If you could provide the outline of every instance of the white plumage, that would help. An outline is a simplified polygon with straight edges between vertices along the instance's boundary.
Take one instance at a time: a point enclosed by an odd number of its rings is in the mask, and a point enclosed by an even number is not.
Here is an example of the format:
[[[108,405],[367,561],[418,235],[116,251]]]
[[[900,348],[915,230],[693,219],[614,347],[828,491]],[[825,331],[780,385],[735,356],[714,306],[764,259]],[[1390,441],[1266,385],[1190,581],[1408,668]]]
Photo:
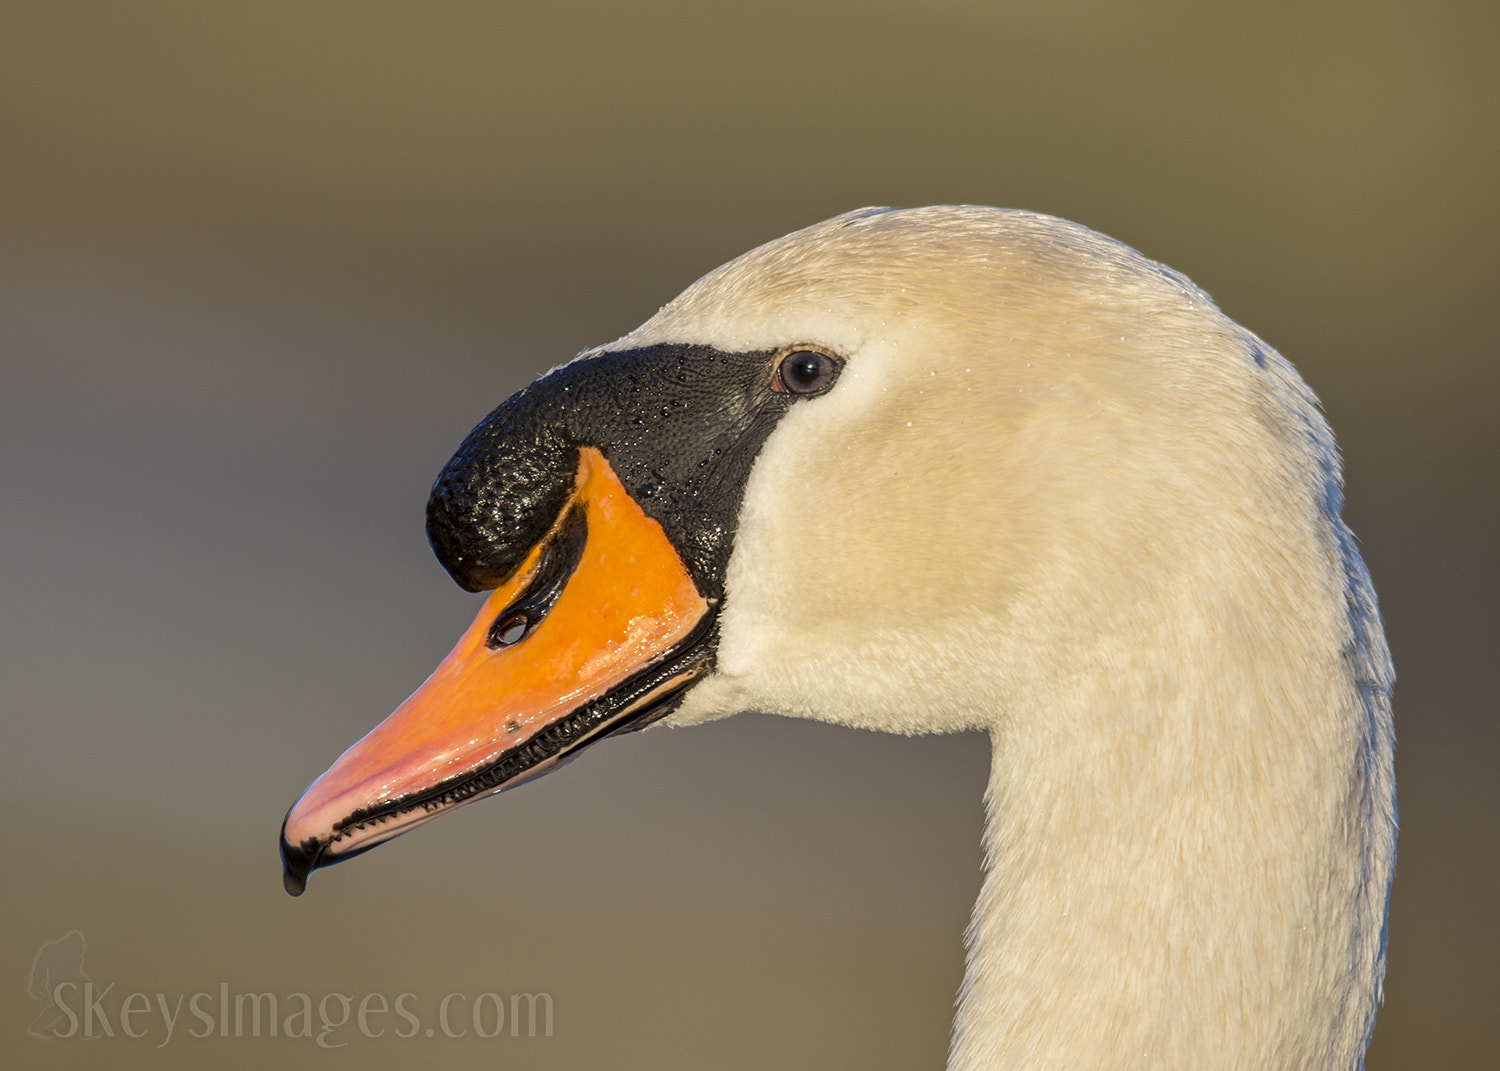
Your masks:
[[[1181,276],[1088,229],[1043,215],[973,207],[856,211],[770,243],[711,273],[609,350],[658,342],[698,342],[736,351],[815,343],[847,361],[833,392],[788,414],[768,439],[750,476],[727,580],[717,672],[692,690],[671,722],[686,725],[748,708],[902,733],[984,728],[994,741],[985,833],[986,872],[973,919],[950,1068],[1349,1068],[1361,1065],[1379,1000],[1396,829],[1389,659],[1369,578],[1342,519],[1338,453],[1313,396],[1290,365]]]

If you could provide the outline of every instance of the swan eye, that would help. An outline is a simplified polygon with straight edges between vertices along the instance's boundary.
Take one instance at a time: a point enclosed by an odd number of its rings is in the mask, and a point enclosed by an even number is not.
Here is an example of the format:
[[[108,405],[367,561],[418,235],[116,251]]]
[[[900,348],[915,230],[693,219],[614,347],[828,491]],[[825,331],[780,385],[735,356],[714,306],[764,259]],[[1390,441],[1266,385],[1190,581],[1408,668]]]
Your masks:
[[[832,385],[840,370],[841,363],[833,357],[820,351],[809,349],[795,349],[785,355],[777,365],[772,387],[777,392],[801,395],[821,394]]]
[[[492,648],[512,646],[524,638],[527,633],[530,622],[525,613],[514,613],[499,617],[489,630],[488,645]]]

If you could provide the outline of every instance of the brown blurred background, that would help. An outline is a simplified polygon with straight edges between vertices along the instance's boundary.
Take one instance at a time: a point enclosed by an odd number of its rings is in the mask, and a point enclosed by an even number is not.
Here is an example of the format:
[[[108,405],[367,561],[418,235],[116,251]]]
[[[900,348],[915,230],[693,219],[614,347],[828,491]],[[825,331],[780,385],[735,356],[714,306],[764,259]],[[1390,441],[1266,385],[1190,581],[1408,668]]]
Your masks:
[[[3,690],[0,1062],[9,1067],[511,1066],[545,1068],[941,1067],[961,962],[961,934],[977,884],[986,744],[979,736],[900,740],[757,716],[608,742],[558,776],[461,812],[316,880],[300,901],[282,893],[274,840],[282,814],[304,785],[424,678],[476,609],[429,557],[421,525],[427,485],[469,427],[509,392],[581,348],[619,336],[704,271],[760,242],[856,205],[979,202],[1037,209],[1082,221],[1184,271],[1294,362],[1322,397],[1347,457],[1348,511],[1378,585],[1397,664],[1402,841],[1391,916],[1389,975],[1369,1068],[1492,1068],[1499,1047],[1496,661],[1497,525],[1497,5],[1485,2],[1241,4],[1178,2],[447,3],[9,3],[0,10],[0,665]],[[127,993],[210,994],[214,1026],[221,983],[233,993],[413,994],[428,1026],[444,994],[549,992],[555,1003],[554,1037],[444,1038],[362,1038],[350,1020],[324,1053],[310,1039],[207,1037],[185,1007],[170,1043],[155,1012],[124,1038],[117,1008]],[[39,949],[75,929],[88,941],[81,972],[108,994],[114,1039],[36,1041],[25,1030],[46,1005],[27,992]]]

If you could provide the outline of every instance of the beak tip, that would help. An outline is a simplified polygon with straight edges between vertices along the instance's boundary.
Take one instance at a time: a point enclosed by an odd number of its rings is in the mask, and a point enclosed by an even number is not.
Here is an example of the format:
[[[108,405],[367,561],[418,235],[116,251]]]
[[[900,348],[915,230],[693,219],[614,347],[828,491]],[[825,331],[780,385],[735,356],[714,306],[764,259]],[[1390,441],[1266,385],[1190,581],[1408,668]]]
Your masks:
[[[284,825],[280,843],[280,850],[283,866],[283,884],[287,893],[293,897],[300,896],[306,889],[309,875],[319,864],[323,845],[315,840],[307,840],[295,845],[286,838]]]
[[[283,874],[283,882],[286,892],[293,897],[298,897],[305,891],[307,883],[307,875],[295,872],[288,867]]]

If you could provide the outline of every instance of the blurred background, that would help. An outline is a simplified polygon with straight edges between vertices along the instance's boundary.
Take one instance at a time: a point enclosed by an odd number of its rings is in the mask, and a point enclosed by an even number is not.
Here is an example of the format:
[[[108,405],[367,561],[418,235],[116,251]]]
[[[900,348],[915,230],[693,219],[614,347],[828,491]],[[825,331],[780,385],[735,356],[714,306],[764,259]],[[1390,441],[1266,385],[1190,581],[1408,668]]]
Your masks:
[[[0,808],[5,816],[0,892],[0,1062],[9,1067],[404,1067],[416,1061],[546,1068],[942,1067],[977,872],[987,742],[976,736],[902,740],[758,716],[607,742],[560,775],[456,814],[285,896],[274,844],[282,815],[302,788],[424,678],[478,608],[432,561],[422,530],[427,485],[468,429],[504,396],[579,349],[622,335],[702,273],[758,243],[857,205],[974,202],[1036,209],[1085,222],[1185,272],[1296,364],[1323,400],[1346,456],[1349,517],[1377,583],[1396,661],[1402,833],[1385,994],[1368,1067],[1491,1068],[1497,1048],[1497,579],[1496,260],[1499,6],[1458,0],[1281,4],[803,0],[798,3],[6,3],[0,14]],[[366,1039],[351,1021],[324,1039],[235,1036],[217,1004],[222,993],[412,996],[426,1027],[449,992],[459,1028],[479,994],[549,993],[553,1037],[396,1037],[391,1014]],[[95,982],[116,1037],[39,1041],[25,1033],[47,1006],[31,989],[44,974]],[[183,1007],[170,1041],[156,1011],[119,1021],[131,992],[202,999],[209,1027]],[[81,962],[47,944],[75,930],[87,941]]]

